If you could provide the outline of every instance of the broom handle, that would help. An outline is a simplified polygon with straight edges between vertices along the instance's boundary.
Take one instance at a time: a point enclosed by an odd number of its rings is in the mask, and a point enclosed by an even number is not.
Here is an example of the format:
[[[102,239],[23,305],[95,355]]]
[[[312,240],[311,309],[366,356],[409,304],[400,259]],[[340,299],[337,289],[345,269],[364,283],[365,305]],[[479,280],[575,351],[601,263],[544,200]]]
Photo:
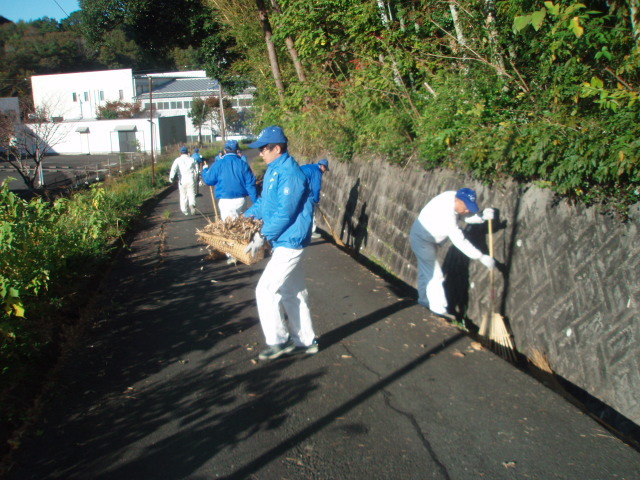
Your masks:
[[[212,200],[214,211],[214,220],[217,221],[219,217],[219,214],[217,206],[213,192],[213,189],[210,185],[210,192]]]
[[[490,269],[490,285],[491,291],[490,304],[490,308],[491,314],[495,313],[494,309],[495,307],[495,299],[494,276],[494,269]],[[488,221],[489,243],[489,253],[492,258],[494,258],[493,231],[492,233],[492,221],[490,218]]]

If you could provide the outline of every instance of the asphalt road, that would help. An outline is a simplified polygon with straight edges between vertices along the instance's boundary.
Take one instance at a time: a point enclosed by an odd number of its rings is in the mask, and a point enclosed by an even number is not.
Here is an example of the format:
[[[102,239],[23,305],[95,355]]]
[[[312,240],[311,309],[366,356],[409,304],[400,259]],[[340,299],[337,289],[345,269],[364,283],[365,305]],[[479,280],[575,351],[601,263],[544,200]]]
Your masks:
[[[305,259],[311,307],[321,350],[317,355],[289,357],[266,363],[257,361],[258,352],[264,345],[254,298],[255,285],[268,259],[250,267],[209,260],[203,247],[196,242],[195,230],[207,221],[202,217],[184,217],[179,211],[177,190],[171,190],[156,206],[127,250],[122,253],[97,292],[96,310],[87,314],[88,332],[81,348],[68,358],[43,416],[16,454],[9,480],[46,479],[341,479],[493,479],[637,480],[640,476],[640,455],[546,386],[480,346],[458,329],[432,316],[414,301],[411,290],[377,277],[325,238],[312,242]],[[212,209],[208,190],[198,200],[201,211],[210,218]]]

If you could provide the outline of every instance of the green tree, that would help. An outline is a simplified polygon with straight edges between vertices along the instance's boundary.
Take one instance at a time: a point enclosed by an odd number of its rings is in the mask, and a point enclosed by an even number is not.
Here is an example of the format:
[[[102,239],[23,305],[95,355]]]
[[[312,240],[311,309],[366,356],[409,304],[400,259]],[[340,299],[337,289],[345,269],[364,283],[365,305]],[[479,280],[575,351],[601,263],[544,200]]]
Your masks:
[[[109,34],[116,31],[120,31],[118,38],[119,43],[133,42],[140,50],[144,58],[142,64],[158,67],[188,69],[201,68],[206,56],[217,55],[203,51],[203,43],[207,38],[217,36],[221,28],[211,9],[200,0],[159,0],[152,2],[145,0],[80,0],[82,15],[82,26],[86,39],[93,48],[102,49],[106,46],[115,53],[117,49],[111,48]],[[184,59],[198,63],[184,64]]]

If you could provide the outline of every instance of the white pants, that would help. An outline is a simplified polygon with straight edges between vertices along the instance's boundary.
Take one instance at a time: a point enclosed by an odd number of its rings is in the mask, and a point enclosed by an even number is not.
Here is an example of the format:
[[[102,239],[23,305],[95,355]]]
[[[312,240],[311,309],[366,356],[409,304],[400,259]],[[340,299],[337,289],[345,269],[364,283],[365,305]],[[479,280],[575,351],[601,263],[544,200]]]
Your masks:
[[[261,324],[267,345],[281,344],[287,341],[290,336],[297,346],[310,346],[315,338],[308,302],[308,295],[302,261],[304,249],[291,249],[283,247],[276,247],[256,287],[256,299]],[[281,306],[288,316],[289,328],[286,327]]]
[[[437,243],[431,239],[421,226],[416,222],[411,230],[410,239],[411,247],[418,260],[418,302],[422,305],[427,307],[435,313],[446,313],[447,305],[446,297],[443,285],[444,277],[441,267],[437,259]]]
[[[180,208],[182,212],[186,215],[191,215],[195,214],[196,199],[196,195],[195,184],[191,182],[187,183],[180,183],[179,189],[180,193]]]
[[[245,202],[245,197],[240,198],[226,199],[218,199],[218,204],[220,211],[220,215],[222,220],[226,220],[228,218],[234,219],[238,217],[242,212]]]

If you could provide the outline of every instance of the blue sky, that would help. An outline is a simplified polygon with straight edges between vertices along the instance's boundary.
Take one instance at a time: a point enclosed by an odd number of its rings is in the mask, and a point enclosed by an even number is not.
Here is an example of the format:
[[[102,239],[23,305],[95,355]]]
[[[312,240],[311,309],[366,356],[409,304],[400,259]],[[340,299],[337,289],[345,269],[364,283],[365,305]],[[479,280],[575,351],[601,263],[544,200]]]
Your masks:
[[[79,10],[79,4],[78,0],[0,0],[0,15],[12,21],[16,22],[20,20],[27,21],[34,20],[45,16],[59,20],[65,18],[74,11]]]

